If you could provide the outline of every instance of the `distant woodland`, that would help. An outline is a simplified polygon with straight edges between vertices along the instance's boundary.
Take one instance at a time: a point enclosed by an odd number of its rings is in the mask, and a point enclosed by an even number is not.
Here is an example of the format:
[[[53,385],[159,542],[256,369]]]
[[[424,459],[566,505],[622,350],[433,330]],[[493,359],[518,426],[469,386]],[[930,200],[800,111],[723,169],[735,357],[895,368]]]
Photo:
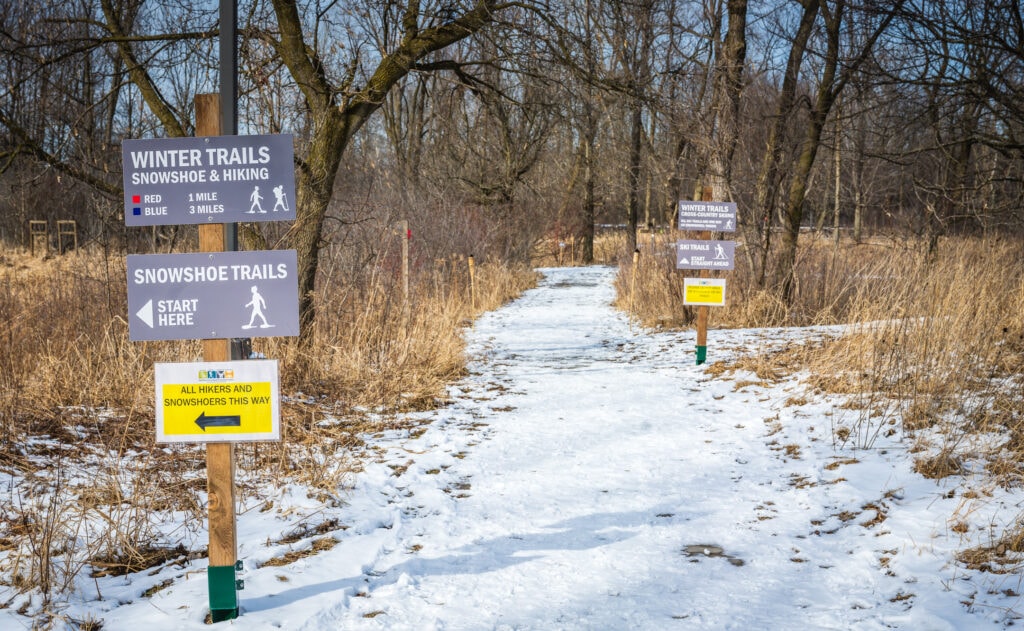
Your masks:
[[[289,247],[299,251],[301,289],[313,291],[325,248],[364,247],[367,226],[409,221],[417,247],[438,258],[457,252],[505,260],[526,260],[542,239],[574,239],[584,260],[592,259],[594,231],[620,226],[634,246],[637,229],[670,227],[678,200],[696,198],[704,187],[738,205],[742,264],[759,285],[787,296],[804,232],[839,231],[857,241],[877,232],[916,237],[928,248],[948,234],[1018,234],[1024,224],[1024,20],[1019,0],[701,0],[517,0],[314,0],[243,0],[238,7],[239,134],[291,133],[296,139],[297,220],[291,225],[242,225],[242,240],[250,247]],[[125,229],[122,218],[121,139],[193,135],[195,95],[218,91],[218,3],[183,0],[44,0],[2,3],[0,23],[0,234],[8,244],[23,244],[29,219],[75,219],[83,241],[121,252],[168,251],[195,239],[187,228]]]

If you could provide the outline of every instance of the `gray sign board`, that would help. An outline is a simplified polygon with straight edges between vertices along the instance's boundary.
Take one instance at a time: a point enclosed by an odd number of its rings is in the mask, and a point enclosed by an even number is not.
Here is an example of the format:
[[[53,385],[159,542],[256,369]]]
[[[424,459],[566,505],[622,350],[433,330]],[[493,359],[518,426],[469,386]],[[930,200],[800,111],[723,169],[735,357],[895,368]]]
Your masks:
[[[125,222],[127,226],[140,226],[292,220],[295,215],[294,149],[292,135],[251,135],[172,138],[122,141]]]
[[[679,201],[678,228],[682,230],[732,232],[736,230],[737,212],[735,202]]]
[[[127,256],[129,339],[133,341],[288,336],[299,335],[297,258],[295,250],[135,255]]]
[[[733,270],[735,257],[735,241],[697,240],[681,240],[676,242],[676,268],[691,270],[699,269],[720,270]]]

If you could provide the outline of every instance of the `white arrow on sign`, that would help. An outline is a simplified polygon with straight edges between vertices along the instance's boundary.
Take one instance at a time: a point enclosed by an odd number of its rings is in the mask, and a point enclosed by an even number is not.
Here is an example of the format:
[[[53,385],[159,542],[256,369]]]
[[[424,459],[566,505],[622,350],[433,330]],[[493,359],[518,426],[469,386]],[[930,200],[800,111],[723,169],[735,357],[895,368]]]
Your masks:
[[[136,316],[149,326],[151,328],[153,328],[153,311],[152,298],[143,305],[143,307],[136,312]]]

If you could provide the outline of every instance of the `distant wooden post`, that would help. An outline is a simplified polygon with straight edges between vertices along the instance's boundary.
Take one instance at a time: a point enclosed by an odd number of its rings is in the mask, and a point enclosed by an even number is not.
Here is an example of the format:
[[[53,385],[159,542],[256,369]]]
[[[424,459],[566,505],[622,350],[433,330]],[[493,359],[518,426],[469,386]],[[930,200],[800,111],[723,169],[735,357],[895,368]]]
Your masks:
[[[400,224],[402,248],[402,272],[403,294],[403,314],[404,320],[407,324],[410,314],[410,277],[409,251],[411,236],[411,231],[407,220],[402,220]]]
[[[631,280],[629,307],[629,313],[632,317],[634,310],[634,305],[635,285],[640,254],[639,247],[633,251],[633,264]]]
[[[443,299],[447,296],[446,288],[446,259],[442,258],[436,258],[434,262],[434,272],[435,292]]]
[[[208,579],[211,619],[215,622],[238,618],[238,600],[235,574],[237,559],[237,537],[235,483],[235,455],[234,442],[207,442],[208,511],[209,524]],[[220,99],[218,94],[203,94],[195,97],[196,121],[196,137],[221,135]],[[199,246],[201,252],[221,252],[226,250],[227,229],[225,224],[199,224]],[[203,361],[214,362],[230,360],[230,339],[205,339],[203,343]]]
[[[468,265],[470,280],[471,306],[472,311],[475,315],[476,309],[476,296],[475,273],[475,260],[472,254],[468,256]]]
[[[696,362],[697,366],[706,362],[707,352],[707,333],[709,314],[709,307],[705,305],[697,306]],[[713,201],[713,188],[705,185],[702,189],[701,201]],[[703,240],[711,240],[711,231],[700,231],[699,238]],[[699,273],[699,278],[710,278],[710,271],[706,269],[701,269]]]
[[[450,257],[449,272],[451,285],[450,289],[451,295],[461,298],[461,291],[462,287],[461,282],[462,277],[461,274],[463,270],[461,263],[464,259],[463,255],[452,254]]]
[[[44,220],[29,220],[29,236],[31,254],[34,258],[38,241],[45,257],[48,252],[49,247],[48,232],[48,222]]]

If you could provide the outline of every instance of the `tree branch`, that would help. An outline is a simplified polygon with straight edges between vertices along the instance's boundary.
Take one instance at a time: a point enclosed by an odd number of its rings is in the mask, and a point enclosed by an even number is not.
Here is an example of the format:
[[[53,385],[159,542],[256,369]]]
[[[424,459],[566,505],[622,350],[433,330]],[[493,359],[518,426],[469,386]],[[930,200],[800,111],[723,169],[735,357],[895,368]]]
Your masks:
[[[118,41],[117,46],[118,52],[124,61],[132,81],[139,90],[143,98],[164,127],[168,137],[183,137],[188,135],[181,123],[147,71],[137,59],[128,41]],[[107,22],[105,26],[112,36],[123,40],[127,37],[114,10],[111,0],[101,0],[102,9]]]

